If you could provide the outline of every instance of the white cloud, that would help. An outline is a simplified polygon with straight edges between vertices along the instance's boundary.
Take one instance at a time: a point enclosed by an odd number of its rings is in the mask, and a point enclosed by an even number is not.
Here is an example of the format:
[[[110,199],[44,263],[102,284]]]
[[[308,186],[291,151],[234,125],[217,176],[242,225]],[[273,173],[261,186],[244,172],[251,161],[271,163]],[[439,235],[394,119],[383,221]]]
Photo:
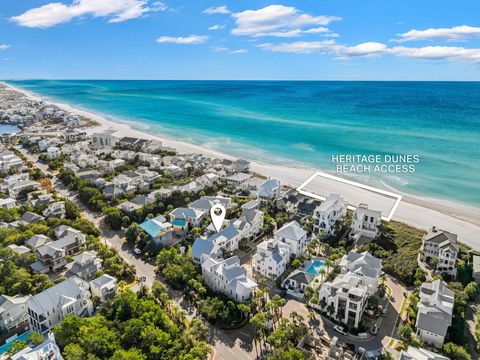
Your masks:
[[[3,50],[4,50],[8,49],[12,46],[4,44],[0,44],[0,51]]]
[[[388,52],[396,56],[423,59],[429,59],[438,60],[447,59],[471,61],[476,62],[480,62],[480,48],[451,47],[447,46],[430,46],[417,48],[411,47],[398,46],[389,49]]]
[[[110,23],[116,23],[140,17],[148,12],[157,11],[162,11],[166,9],[165,4],[158,1],[152,3],[150,7],[147,0],[74,0],[69,6],[59,2],[55,2],[31,9],[18,16],[11,17],[11,20],[22,26],[33,28],[46,28],[71,21],[75,18],[89,15],[95,17],[108,17]]]
[[[475,27],[463,25],[464,26],[457,26],[449,28],[432,28],[424,30],[419,30],[413,29],[407,32],[401,34],[397,34],[401,39],[394,39],[391,41],[402,42],[424,40],[449,40],[447,41],[463,40],[467,38],[476,37],[480,37],[480,27]]]
[[[336,55],[338,58],[361,57],[371,57],[380,55],[387,50],[387,46],[383,44],[375,42],[369,42],[363,43],[353,46],[347,46],[338,44],[333,40],[325,40],[323,41],[302,41],[289,43],[273,44],[268,43],[259,45],[260,48],[275,52],[300,53],[308,54],[311,53],[319,53]]]
[[[183,44],[188,44],[186,45],[195,44],[201,44],[206,42],[209,36],[193,35],[193,34],[186,37],[179,37],[163,36],[159,37],[156,41],[159,43],[164,43]]]
[[[390,55],[418,59],[443,60],[459,60],[480,63],[480,49],[476,48],[470,48],[447,46],[407,47],[403,46],[389,47],[384,44],[376,42],[367,42],[352,46],[338,44],[333,40],[326,40],[322,41],[302,41],[276,44],[268,43],[259,44],[258,47],[262,49],[274,52],[295,53],[301,53],[305,54],[316,53],[332,55],[339,59],[349,59],[355,57],[378,57],[384,55]]]
[[[239,54],[246,53],[249,51],[246,49],[241,49],[231,50],[225,47],[220,47],[216,46],[211,49],[215,52],[224,52],[230,54]]]
[[[226,6],[219,6],[217,7],[210,7],[204,10],[203,13],[211,15],[214,14],[229,14],[230,12]]]
[[[302,12],[295,8],[281,5],[272,5],[256,10],[248,10],[241,12],[232,14],[237,27],[232,30],[232,34],[239,36],[250,36],[257,37],[264,36],[287,37],[293,37],[307,33],[310,29],[313,33],[322,31],[328,33],[329,29],[318,27],[327,25],[333,21],[342,19],[340,17],[332,16],[313,16]],[[309,29],[304,29],[306,27],[313,27]]]
[[[216,24],[216,25],[211,26],[207,29],[210,30],[218,30],[225,29],[225,25]]]

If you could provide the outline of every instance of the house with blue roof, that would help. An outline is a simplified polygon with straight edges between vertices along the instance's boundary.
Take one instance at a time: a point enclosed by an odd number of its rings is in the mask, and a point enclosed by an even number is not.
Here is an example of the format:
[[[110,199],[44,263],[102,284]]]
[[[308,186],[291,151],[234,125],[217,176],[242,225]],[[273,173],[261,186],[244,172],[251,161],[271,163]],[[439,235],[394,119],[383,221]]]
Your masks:
[[[140,226],[150,237],[153,243],[157,246],[170,247],[177,243],[181,240],[181,237],[176,236],[175,232],[174,225],[166,220],[164,216],[160,215],[152,219],[146,219]]]

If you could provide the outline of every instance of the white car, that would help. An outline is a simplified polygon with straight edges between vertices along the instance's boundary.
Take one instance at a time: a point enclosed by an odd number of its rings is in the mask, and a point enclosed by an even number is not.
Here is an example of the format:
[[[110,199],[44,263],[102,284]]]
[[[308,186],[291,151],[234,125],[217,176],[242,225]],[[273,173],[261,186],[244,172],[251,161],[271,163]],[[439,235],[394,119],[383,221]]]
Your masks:
[[[370,329],[370,333],[374,335],[377,335],[378,333],[378,331],[379,329],[377,324],[374,324]]]
[[[343,335],[347,335],[347,331],[345,330],[343,326],[339,325],[335,325],[334,328],[334,330],[342,334]]]
[[[138,248],[134,248],[134,250],[133,250],[135,254],[139,255],[143,252]]]

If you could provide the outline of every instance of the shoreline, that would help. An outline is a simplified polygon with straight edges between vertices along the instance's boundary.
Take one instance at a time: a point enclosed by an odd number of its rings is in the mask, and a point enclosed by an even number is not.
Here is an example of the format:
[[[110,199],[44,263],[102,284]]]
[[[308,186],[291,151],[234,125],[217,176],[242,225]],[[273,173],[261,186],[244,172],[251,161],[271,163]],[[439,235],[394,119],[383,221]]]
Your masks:
[[[411,195],[400,192],[403,197],[392,219],[401,221],[424,230],[434,225],[438,227],[457,234],[461,241],[474,248],[480,250],[480,240],[477,244],[475,240],[480,232],[480,210],[472,206],[456,203],[452,201]],[[88,134],[109,129],[115,129],[122,136],[132,136],[161,141],[164,146],[176,148],[178,153],[196,153],[220,158],[235,159],[236,157],[202,146],[159,135],[150,134],[145,131],[135,129],[129,124],[115,122],[93,112],[76,108],[72,105],[46,100],[41,96],[3,82],[8,87],[23,94],[28,97],[35,100],[43,100],[56,105],[65,110],[92,120],[100,125],[84,129]],[[296,188],[314,173],[318,169],[306,167],[280,165],[253,160],[251,164],[251,170],[259,174],[279,179],[283,184]],[[342,185],[338,184],[338,193],[342,195]]]

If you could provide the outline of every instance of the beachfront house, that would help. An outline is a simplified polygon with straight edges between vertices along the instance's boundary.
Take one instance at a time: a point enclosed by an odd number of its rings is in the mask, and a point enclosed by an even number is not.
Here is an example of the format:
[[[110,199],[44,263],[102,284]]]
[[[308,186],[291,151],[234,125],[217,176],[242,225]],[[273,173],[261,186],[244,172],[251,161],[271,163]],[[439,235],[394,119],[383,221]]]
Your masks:
[[[314,210],[313,217],[314,222],[313,229],[314,233],[322,233],[328,235],[333,235],[336,223],[344,218],[346,214],[347,210],[347,205],[345,201],[337,194],[331,194]]]
[[[256,274],[275,280],[281,276],[285,271],[290,259],[290,246],[287,244],[271,238],[270,240],[264,241],[257,245],[257,249],[256,253],[252,258],[252,269],[255,275]]]
[[[290,245],[290,257],[300,257],[305,252],[307,243],[307,233],[295,220],[286,224],[281,228],[274,233],[274,239]]]
[[[27,300],[27,312],[31,329],[44,335],[64,319],[67,315],[88,316],[92,314],[93,308],[89,288],[89,284],[77,277],[73,276],[43,291]]]
[[[240,260],[236,255],[227,259],[216,259],[209,257],[202,263],[202,274],[205,280],[205,284],[212,290],[216,292],[220,292],[237,302],[244,302],[250,299],[254,290],[258,285],[253,281],[247,277],[245,268],[240,265]]]
[[[244,189],[247,189],[249,181],[252,179],[252,175],[248,173],[244,173],[240,172],[232,175],[227,178],[227,184],[236,187]]]
[[[281,195],[281,184],[279,180],[270,178],[262,183],[258,187],[257,193],[257,197],[263,204],[269,201],[273,201]]]
[[[452,322],[452,318],[454,302],[454,292],[448,288],[446,283],[442,280],[437,280],[430,283],[425,283],[421,285],[419,292],[420,299],[417,305],[418,311],[416,321],[417,336],[421,338],[424,343],[433,345],[438,348],[442,348],[448,328]]]
[[[102,132],[96,132],[91,135],[91,139],[92,147],[94,148],[101,149],[109,147],[113,147],[118,143],[119,139],[120,138],[114,134],[118,131],[116,130],[106,130]]]
[[[342,258],[340,264],[341,272],[333,281],[322,283],[319,292],[319,299],[323,309],[327,311],[339,321],[357,328],[360,323],[362,315],[368,302],[368,298],[376,292],[378,287],[380,277],[382,274],[382,263],[380,259],[373,257],[369,252],[359,253],[350,252]]]
[[[428,263],[432,263],[436,270],[441,273],[446,273],[455,277],[457,272],[456,265],[456,261],[459,250],[459,246],[457,242],[457,235],[443,230],[437,229],[434,225],[423,238],[423,247],[422,245],[423,260]]]
[[[379,232],[378,228],[381,224],[381,212],[379,211],[369,209],[367,204],[360,204],[355,211],[352,218],[352,223],[350,233],[350,237],[354,239],[355,243],[358,244],[364,242],[368,242],[374,239],[378,236]]]

